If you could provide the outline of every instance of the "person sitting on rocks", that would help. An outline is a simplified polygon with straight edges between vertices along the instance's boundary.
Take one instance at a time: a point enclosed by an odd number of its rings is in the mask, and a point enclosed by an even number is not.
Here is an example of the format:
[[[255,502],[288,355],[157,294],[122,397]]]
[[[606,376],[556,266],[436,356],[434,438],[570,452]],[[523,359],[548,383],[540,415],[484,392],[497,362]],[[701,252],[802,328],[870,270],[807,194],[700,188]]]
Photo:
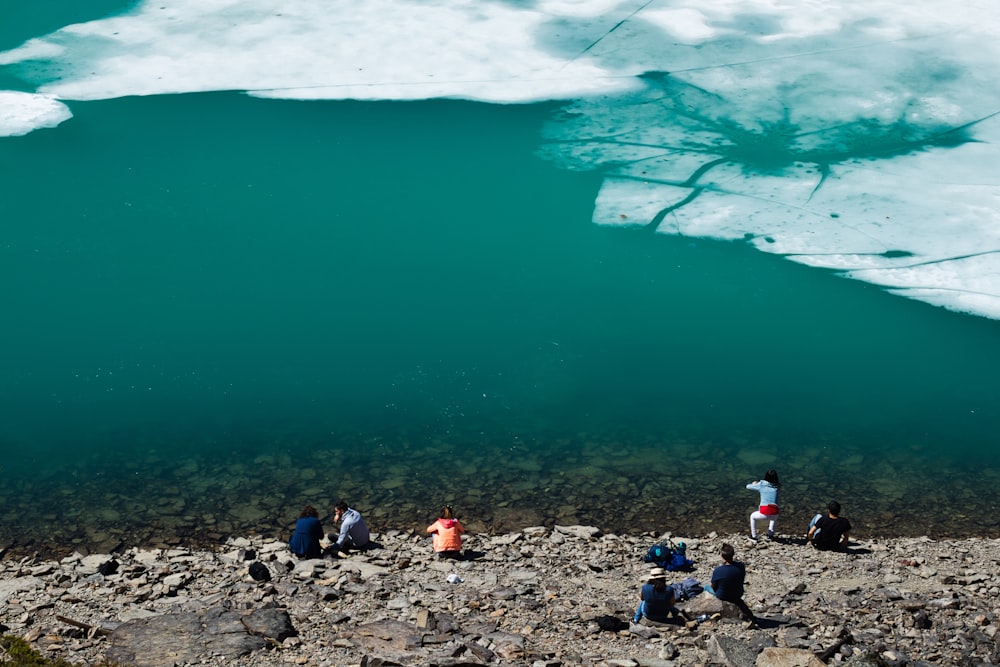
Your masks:
[[[369,529],[362,516],[357,510],[349,507],[345,501],[341,500],[334,505],[334,521],[341,524],[339,535],[335,537],[332,533],[327,537],[333,542],[329,548],[334,555],[341,555],[350,549],[363,549],[368,546],[370,538]]]
[[[675,606],[675,592],[672,586],[666,585],[666,571],[659,567],[655,567],[650,570],[648,581],[641,587],[640,597],[641,601],[633,619],[633,623],[638,623],[644,618],[657,622],[669,622],[672,617],[677,619],[681,616],[680,612]]]
[[[434,523],[427,527],[426,531],[432,534],[433,551],[441,558],[462,558],[462,534],[466,531],[458,519],[454,517],[454,512],[451,505],[445,505],[440,512],[440,516]]]
[[[316,509],[310,505],[306,505],[297,520],[294,532],[289,543],[289,547],[292,553],[301,558],[320,558],[322,554],[320,542],[323,537],[323,529]]]
[[[735,604],[742,612],[745,618],[753,620],[754,614],[743,599],[745,579],[745,563],[735,560],[735,549],[731,544],[723,543],[720,553],[724,563],[714,569],[710,585],[704,589],[721,600]]]
[[[815,548],[821,550],[836,550],[845,548],[848,544],[851,525],[849,520],[840,516],[841,506],[837,501],[831,501],[827,507],[827,517],[819,513],[812,518],[807,535],[807,540],[812,543]]]

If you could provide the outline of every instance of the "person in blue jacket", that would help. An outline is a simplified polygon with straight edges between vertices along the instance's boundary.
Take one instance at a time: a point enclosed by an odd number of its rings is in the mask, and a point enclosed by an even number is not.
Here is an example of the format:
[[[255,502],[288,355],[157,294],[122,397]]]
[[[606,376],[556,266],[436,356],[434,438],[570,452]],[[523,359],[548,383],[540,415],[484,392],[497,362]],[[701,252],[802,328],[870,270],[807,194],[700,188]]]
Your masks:
[[[322,549],[320,543],[323,537],[323,529],[316,509],[310,505],[306,505],[297,520],[295,530],[289,542],[289,547],[293,554],[301,558],[322,558]]]
[[[733,603],[739,608],[745,619],[755,621],[755,616],[743,598],[745,591],[745,580],[746,568],[743,562],[735,560],[735,548],[731,545],[725,542],[721,548],[720,554],[724,563],[715,568],[712,574],[710,586],[705,586],[705,590],[721,600]]]

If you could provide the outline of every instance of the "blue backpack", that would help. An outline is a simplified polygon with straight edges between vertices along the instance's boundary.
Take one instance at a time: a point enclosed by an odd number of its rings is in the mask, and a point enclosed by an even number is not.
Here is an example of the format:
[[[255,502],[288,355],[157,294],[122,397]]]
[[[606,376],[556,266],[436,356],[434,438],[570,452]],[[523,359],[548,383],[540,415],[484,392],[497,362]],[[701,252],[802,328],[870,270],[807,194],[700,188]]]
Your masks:
[[[685,554],[686,549],[683,543],[676,546],[668,542],[660,542],[650,547],[643,559],[644,562],[654,564],[668,571],[689,571],[693,569],[694,565],[693,561],[687,558]]]
[[[674,549],[663,543],[659,543],[650,547],[642,560],[646,563],[656,564],[661,567],[665,567],[664,563],[668,563],[673,558]]]

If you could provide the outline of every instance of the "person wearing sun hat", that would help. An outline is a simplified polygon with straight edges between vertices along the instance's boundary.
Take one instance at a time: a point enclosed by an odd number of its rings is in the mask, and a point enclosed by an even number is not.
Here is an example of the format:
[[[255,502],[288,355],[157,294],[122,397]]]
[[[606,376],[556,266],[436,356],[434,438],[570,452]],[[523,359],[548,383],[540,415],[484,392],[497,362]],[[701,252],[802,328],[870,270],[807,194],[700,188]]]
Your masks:
[[[680,612],[675,606],[675,593],[673,587],[666,584],[666,571],[659,567],[655,567],[650,570],[648,580],[643,584],[640,594],[641,601],[633,619],[633,623],[639,623],[643,617],[655,622],[667,622],[671,616],[679,616]]]

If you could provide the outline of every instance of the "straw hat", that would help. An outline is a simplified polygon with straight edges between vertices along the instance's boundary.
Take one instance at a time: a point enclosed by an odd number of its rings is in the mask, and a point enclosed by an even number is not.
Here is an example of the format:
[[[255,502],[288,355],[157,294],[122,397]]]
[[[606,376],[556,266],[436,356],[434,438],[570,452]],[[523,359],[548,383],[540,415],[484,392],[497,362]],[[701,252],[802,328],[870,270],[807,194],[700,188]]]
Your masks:
[[[649,578],[651,579],[666,578],[666,572],[663,568],[659,567],[655,567],[650,570],[649,574]]]

